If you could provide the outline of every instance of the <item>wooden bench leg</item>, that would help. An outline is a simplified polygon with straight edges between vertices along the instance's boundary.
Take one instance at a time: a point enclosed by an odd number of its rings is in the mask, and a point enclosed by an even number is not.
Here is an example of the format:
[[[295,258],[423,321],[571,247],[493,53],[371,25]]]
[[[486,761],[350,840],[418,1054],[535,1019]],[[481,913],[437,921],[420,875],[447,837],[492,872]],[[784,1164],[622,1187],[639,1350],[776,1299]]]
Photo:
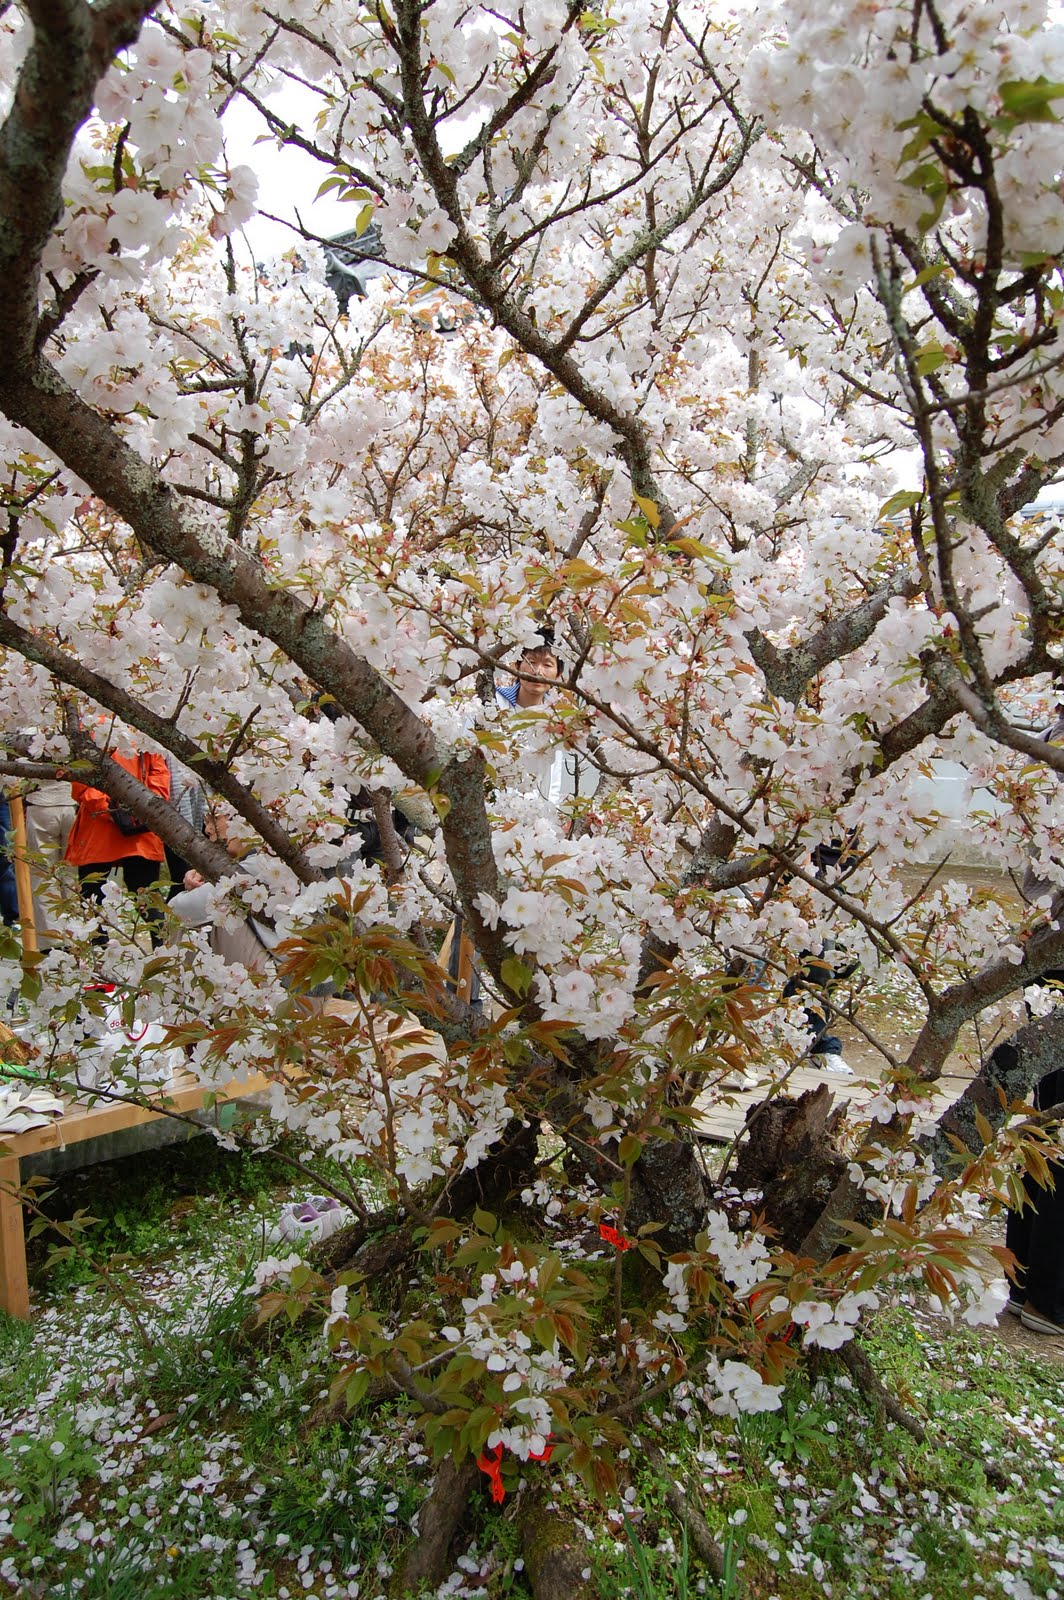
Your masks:
[[[29,1293],[22,1207],[17,1195],[20,1184],[19,1157],[0,1158],[0,1310],[24,1320],[29,1318]]]

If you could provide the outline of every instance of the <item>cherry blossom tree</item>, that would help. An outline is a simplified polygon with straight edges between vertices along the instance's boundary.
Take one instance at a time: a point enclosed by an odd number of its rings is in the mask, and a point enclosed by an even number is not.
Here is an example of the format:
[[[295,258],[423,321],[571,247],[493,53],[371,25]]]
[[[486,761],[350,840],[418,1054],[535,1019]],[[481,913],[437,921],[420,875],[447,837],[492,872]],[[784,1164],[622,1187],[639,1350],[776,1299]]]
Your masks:
[[[513,1465],[557,1447],[601,1491],[642,1406],[684,1382],[718,1412],[771,1407],[802,1347],[843,1349],[880,1295],[917,1280],[972,1321],[995,1314],[1005,1288],[982,1222],[1051,1146],[1007,1111],[1060,1056],[1064,1014],[1044,994],[1025,1021],[1024,990],[1062,966],[1060,748],[1041,738],[1061,668],[1060,520],[1028,509],[1064,463],[1064,388],[1060,360],[1064,42],[1039,0],[768,0],[732,10],[707,0],[369,7],[24,0],[0,11],[8,100],[0,145],[0,443],[4,459],[0,698],[9,780],[88,772],[214,881],[216,919],[263,916],[283,939],[277,975],[226,968],[196,933],[147,954],[118,891],[103,897],[106,968],[145,1012],[177,1025],[205,1079],[262,1068],[274,1081],[272,1116],[351,1164],[355,1224],[320,1272],[287,1269],[266,1308],[330,1297],[329,1336],[353,1350],[340,1382],[353,1401],[383,1382],[410,1395],[441,1457],[487,1460],[501,1489]],[[325,278],[324,242],[303,229],[280,257],[256,263],[240,230],[269,201],[268,180],[226,160],[226,114],[241,101],[276,143],[301,148],[378,243],[383,271],[342,315]],[[846,1132],[818,1094],[789,1132],[777,1115],[788,1069],[806,1048],[801,998],[781,991],[832,940],[852,967],[848,1019],[883,1059],[883,1086]],[[772,1231],[704,1170],[691,1111],[752,1062],[778,1080],[748,1142],[772,1188]],[[947,754],[997,803],[969,821],[970,840],[1017,881],[1031,862],[1048,892],[1025,910],[940,875],[943,833],[913,781]],[[100,952],[98,918],[66,904],[63,940],[22,978],[42,1075],[68,1073],[86,951]],[[114,729],[193,768],[257,846],[240,870],[107,758]],[[563,681],[544,712],[514,717],[497,708],[489,678],[547,623],[557,638]],[[386,1325],[372,1308],[372,1282],[422,1245],[446,1261],[424,1323]],[[459,910],[475,946],[488,1004],[474,1008],[440,982],[437,931]],[[926,1101],[964,1026],[979,1023],[973,1086],[933,1131]],[[348,803],[370,793],[382,834],[384,865],[351,860]],[[889,980],[922,1017],[901,1049],[865,999]],[[584,778],[560,811],[542,801],[529,774],[557,750]],[[630,1244],[659,1287],[649,1322],[628,1303]],[[392,801],[417,818],[423,843],[405,858],[390,822]],[[824,873],[813,853],[830,839],[845,846],[839,870]],[[317,105],[297,126],[287,112],[292,84]],[[330,1012],[306,997],[327,981],[347,1002]],[[899,463],[916,452],[919,484],[899,492]],[[613,1336],[606,1356],[587,1334],[605,1315]]]

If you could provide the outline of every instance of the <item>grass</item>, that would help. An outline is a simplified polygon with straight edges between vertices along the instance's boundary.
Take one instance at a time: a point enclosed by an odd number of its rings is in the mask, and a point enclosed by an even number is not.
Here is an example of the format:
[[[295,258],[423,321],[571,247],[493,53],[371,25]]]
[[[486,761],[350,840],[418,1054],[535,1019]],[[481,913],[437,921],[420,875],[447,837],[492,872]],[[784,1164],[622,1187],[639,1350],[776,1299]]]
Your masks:
[[[219,1205],[237,1207],[249,1231],[249,1246],[256,1243],[257,1228],[251,1218],[276,1212],[275,1193],[291,1185],[292,1175],[289,1165],[271,1153],[230,1152],[206,1137],[82,1169],[49,1182],[40,1203],[45,1215],[69,1217],[80,1208],[95,1218],[90,1251],[97,1263],[116,1257],[157,1258],[173,1250],[199,1247],[215,1235]],[[95,1281],[92,1264],[75,1250],[49,1262],[47,1275],[52,1294],[74,1284]],[[47,1231],[29,1245],[30,1274],[43,1269],[57,1240]]]
[[[85,1266],[34,1269],[39,1306],[33,1326],[0,1318],[0,1593],[57,1600],[251,1600],[255,1597],[376,1600],[402,1549],[431,1472],[418,1433],[403,1412],[383,1408],[313,1425],[328,1390],[332,1359],[312,1329],[288,1328],[258,1353],[234,1340],[264,1225],[292,1191],[290,1169],[223,1155],[203,1141],[150,1163],[150,1180],[126,1161],[59,1184],[51,1202],[58,1216],[81,1205],[102,1219],[87,1241],[107,1259],[118,1248],[152,1348],[145,1357],[125,1312]],[[879,1600],[1053,1600],[1064,1595],[1059,1483],[1064,1465],[1064,1364],[1014,1353],[987,1335],[947,1327],[904,1305],[881,1315],[866,1346],[882,1378],[927,1425],[925,1444],[875,1417],[838,1366],[792,1380],[780,1412],[732,1420],[676,1405],[655,1436],[671,1472],[703,1512],[731,1564],[723,1585],[707,1578],[666,1505],[663,1485],[637,1450],[624,1465],[625,1510],[606,1517],[556,1468],[551,1483],[589,1531],[587,1562],[602,1600],[731,1600],[740,1590],[753,1600],[872,1596]],[[450,1597],[529,1600],[510,1502],[497,1512],[477,1496],[469,1541],[445,1590]]]

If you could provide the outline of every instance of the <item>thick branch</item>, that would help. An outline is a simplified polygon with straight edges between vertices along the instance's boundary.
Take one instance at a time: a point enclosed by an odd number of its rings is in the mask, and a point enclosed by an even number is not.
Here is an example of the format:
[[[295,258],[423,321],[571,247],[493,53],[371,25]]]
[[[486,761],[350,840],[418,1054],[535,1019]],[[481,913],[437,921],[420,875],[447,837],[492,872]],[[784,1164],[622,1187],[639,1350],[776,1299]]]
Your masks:
[[[869,639],[892,601],[899,597],[910,599],[920,592],[920,580],[912,575],[899,573],[852,610],[827,622],[810,638],[786,650],[780,650],[757,628],[745,635],[752,657],[762,672],[769,692],[796,705],[812,679],[828,665],[860,647]]]
[[[57,763],[49,761],[15,760],[0,760],[0,776],[11,777],[35,784],[46,781],[62,781],[70,777],[68,770]]]
[[[1009,722],[997,704],[989,705],[967,684],[957,669],[948,662],[933,657],[923,661],[925,676],[945,694],[949,695],[958,709],[963,711],[992,740],[1038,761],[1064,775],[1064,747],[1026,733]]]
[[[924,1143],[925,1150],[940,1172],[956,1153],[949,1136],[957,1138],[975,1155],[982,1147],[983,1141],[976,1124],[977,1115],[981,1115],[995,1132],[1003,1124],[1008,1105],[1019,1099],[1029,1098],[1032,1088],[1050,1072],[1058,1068],[1064,1055],[1064,1007],[1059,1006],[1045,1016],[1029,1021],[998,1046],[958,1099],[940,1118],[935,1132]]]
[[[0,133],[0,318],[0,344],[5,362],[17,363],[31,358],[38,324],[38,288],[42,253],[61,211],[63,178],[67,156],[77,130],[91,110],[96,84],[118,50],[134,42],[155,0],[114,0],[93,8],[81,0],[27,0],[26,8],[33,24],[33,38],[19,74],[14,103]]]
[[[929,738],[941,733],[951,719],[958,714],[960,709],[950,693],[934,684],[927,699],[908,716],[885,732],[879,739],[880,758],[876,770],[885,770]],[[1042,648],[1036,646],[1021,660],[1013,663],[997,676],[994,682],[996,688],[1018,681],[1035,673],[1053,670],[1054,662]],[[1034,741],[1039,748],[1035,753],[1037,759],[1044,760],[1046,747],[1044,741]]]
[[[1064,925],[1043,924],[1029,937],[1020,962],[1001,957],[990,963],[968,980],[952,985],[935,998],[930,1006],[927,1018],[908,1057],[908,1064],[922,1078],[930,1081],[939,1077],[960,1028],[987,1007],[1000,1001],[1054,969],[1064,968]]]
[[[97,745],[90,735],[84,731],[72,730],[69,735],[72,755],[78,763],[86,765],[90,771],[78,770],[77,779],[107,793],[117,804],[127,808],[203,875],[213,881],[239,872],[239,866],[223,847],[207,839],[182,818],[169,801],[148,788]]]

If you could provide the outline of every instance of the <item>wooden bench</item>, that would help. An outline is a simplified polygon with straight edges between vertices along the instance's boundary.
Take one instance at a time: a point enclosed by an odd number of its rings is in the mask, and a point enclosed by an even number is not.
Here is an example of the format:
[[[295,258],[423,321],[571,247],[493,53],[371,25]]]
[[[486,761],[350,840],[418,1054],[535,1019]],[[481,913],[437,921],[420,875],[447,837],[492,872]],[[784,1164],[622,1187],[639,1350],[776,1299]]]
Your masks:
[[[184,1074],[140,1106],[114,1102],[85,1105],[72,1101],[63,1114],[43,1126],[5,1137],[0,1131],[0,1309],[12,1316],[27,1319],[29,1315],[29,1293],[22,1208],[18,1196],[21,1158],[92,1140],[156,1121],[170,1111],[187,1115],[203,1110],[206,1106],[245,1098],[267,1090],[269,1081],[260,1074],[218,1089],[205,1086]]]

